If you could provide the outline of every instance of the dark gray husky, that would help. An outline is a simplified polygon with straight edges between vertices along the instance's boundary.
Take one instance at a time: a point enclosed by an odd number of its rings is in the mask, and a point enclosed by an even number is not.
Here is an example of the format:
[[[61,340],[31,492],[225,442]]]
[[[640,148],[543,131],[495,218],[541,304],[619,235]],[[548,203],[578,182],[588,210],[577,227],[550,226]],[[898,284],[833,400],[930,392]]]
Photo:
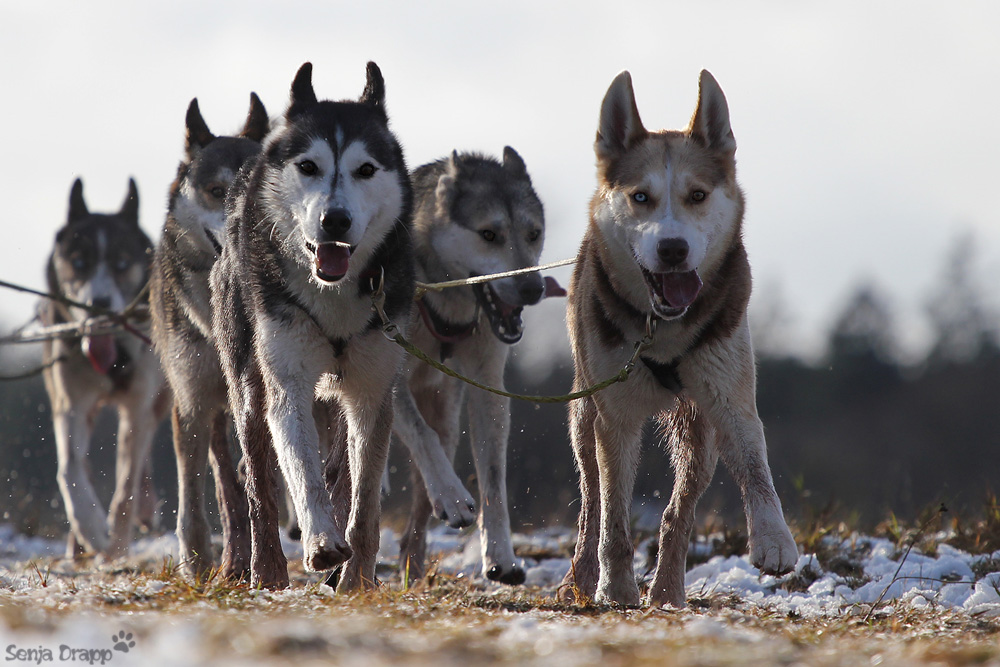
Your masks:
[[[164,415],[168,397],[159,364],[150,346],[138,337],[122,332],[47,341],[43,348],[45,385],[51,402],[58,461],[57,478],[71,528],[68,556],[81,549],[114,557],[127,555],[137,519],[151,523],[156,503],[148,474],[149,454],[156,427]],[[47,268],[48,290],[80,303],[119,313],[137,297],[147,282],[151,243],[138,224],[138,192],[134,181],[130,179],[128,196],[118,212],[109,214],[90,213],[84,199],[82,181],[78,178],[72,186],[67,224],[59,230]],[[103,405],[114,405],[118,412],[115,489],[108,514],[97,496],[87,462],[95,416]],[[39,315],[43,325],[75,322],[84,325],[91,312],[48,299],[40,304]]]
[[[225,248],[212,273],[213,324],[246,466],[252,537],[251,582],[274,588],[289,583],[278,534],[277,483],[273,476],[275,454],[293,501],[301,530],[306,570],[325,571],[347,561],[337,589],[344,592],[374,585],[374,569],[379,540],[380,482],[386,461],[393,413],[393,388],[404,353],[384,337],[372,306],[373,289],[384,288],[386,314],[395,322],[406,323],[412,306],[414,278],[410,225],[411,188],[401,148],[388,126],[383,78],[376,64],[368,63],[366,85],[359,101],[318,101],[311,82],[312,66],[307,63],[298,71],[291,88],[291,103],[281,123],[268,137],[257,160],[243,169],[229,196]],[[332,503],[318,449],[320,437],[313,412],[315,398],[330,405],[335,423],[346,425],[341,451],[345,462],[330,484],[334,497]]]
[[[250,540],[246,498],[228,448],[228,397],[212,334],[209,275],[224,242],[225,197],[242,164],[260,151],[260,143],[270,128],[266,111],[255,94],[251,94],[250,110],[239,136],[214,136],[203,119],[196,98],[187,110],[185,154],[170,190],[168,212],[153,263],[151,297],[154,342],[174,397],[172,420],[179,486],[177,528],[182,569],[190,576],[204,576],[214,564],[205,504],[206,469],[210,456],[223,531],[224,546],[219,574],[235,578],[249,572]]]

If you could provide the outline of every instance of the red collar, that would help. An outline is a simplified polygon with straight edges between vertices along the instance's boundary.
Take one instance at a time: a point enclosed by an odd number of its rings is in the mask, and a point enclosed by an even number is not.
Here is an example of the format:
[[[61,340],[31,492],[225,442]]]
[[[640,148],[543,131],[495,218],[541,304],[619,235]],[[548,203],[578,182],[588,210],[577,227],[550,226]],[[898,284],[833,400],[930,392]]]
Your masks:
[[[427,305],[425,299],[420,299],[416,302],[424,324],[430,333],[438,340],[444,343],[454,344],[462,341],[471,336],[476,329],[477,319],[466,325],[454,325],[445,321]]]

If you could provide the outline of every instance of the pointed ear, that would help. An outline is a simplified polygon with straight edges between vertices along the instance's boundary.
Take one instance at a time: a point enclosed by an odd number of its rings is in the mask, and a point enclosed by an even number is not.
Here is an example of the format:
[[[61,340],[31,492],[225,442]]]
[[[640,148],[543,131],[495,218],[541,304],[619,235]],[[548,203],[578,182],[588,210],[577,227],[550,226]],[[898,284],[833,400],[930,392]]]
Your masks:
[[[736,143],[730,124],[728,104],[721,88],[713,76],[706,70],[702,70],[700,77],[698,106],[691,120],[688,132],[692,136],[698,138],[707,146],[719,151],[732,152],[736,151]]]
[[[85,217],[89,215],[89,211],[85,202],[83,194],[83,184],[81,179],[77,178],[72,185],[69,203],[68,222],[72,223],[74,221]]]
[[[201,114],[198,103],[197,98],[193,98],[188,108],[186,118],[186,151],[189,157],[193,157],[198,152],[216,138],[210,131]]]
[[[520,155],[510,146],[505,146],[503,150],[503,169],[514,176],[522,178],[528,178],[526,167]]]
[[[285,117],[290,118],[300,113],[306,108],[318,102],[313,87],[311,79],[312,71],[312,63],[306,62],[299,69],[294,79],[291,88],[290,105]]]
[[[128,194],[118,214],[128,221],[138,226],[138,221],[139,203],[137,187],[133,178],[130,178]]]
[[[259,98],[255,93],[251,92],[250,97],[250,106],[247,118],[243,129],[239,135],[260,143],[269,131],[269,119],[265,108]]]
[[[614,79],[607,92],[602,103],[598,130],[595,145],[595,151],[600,159],[609,159],[624,152],[648,134],[641,121],[634,96],[631,77],[628,71],[623,71]]]
[[[367,78],[365,88],[358,102],[366,104],[385,114],[385,86],[383,77],[379,68],[374,62],[367,62],[366,73]]]
[[[444,173],[439,177],[435,193],[435,217],[439,219],[446,220],[450,218],[451,210],[455,195],[455,181],[458,174],[458,156],[457,151],[453,151],[447,161]]]

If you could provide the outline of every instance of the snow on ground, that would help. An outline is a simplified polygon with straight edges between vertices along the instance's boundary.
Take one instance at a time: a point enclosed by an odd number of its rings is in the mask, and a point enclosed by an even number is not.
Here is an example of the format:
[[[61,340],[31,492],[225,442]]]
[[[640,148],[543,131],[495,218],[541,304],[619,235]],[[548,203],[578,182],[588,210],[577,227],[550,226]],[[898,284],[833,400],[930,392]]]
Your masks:
[[[855,535],[848,539],[829,538],[826,548],[842,554],[848,573],[825,570],[816,554],[802,554],[793,572],[781,577],[762,575],[750,564],[747,556],[714,556],[687,571],[685,583],[689,600],[722,594],[736,596],[761,608],[802,617],[832,617],[847,613],[866,613],[875,603],[882,607],[874,613],[888,613],[896,608],[940,607],[984,618],[1000,617],[1000,553],[974,556],[941,543],[933,556],[913,550],[906,555],[887,539]],[[526,586],[539,589],[542,594],[552,594],[571,565],[568,558],[576,533],[561,527],[514,535],[515,552],[525,554]],[[428,552],[436,572],[471,579],[488,588],[501,586],[483,580],[480,570],[479,532],[455,530],[440,526],[429,531]],[[0,589],[17,590],[33,575],[22,564],[33,559],[57,558],[64,552],[64,541],[20,535],[11,525],[0,525]],[[154,565],[177,556],[177,541],[172,534],[138,539],[133,547],[132,560]],[[383,529],[379,557],[379,577],[391,577],[399,551],[398,537],[389,529]],[[645,544],[636,551],[635,572],[649,577]],[[291,561],[302,557],[299,543],[284,539],[283,548]],[[703,542],[691,546],[695,553],[708,551]]]

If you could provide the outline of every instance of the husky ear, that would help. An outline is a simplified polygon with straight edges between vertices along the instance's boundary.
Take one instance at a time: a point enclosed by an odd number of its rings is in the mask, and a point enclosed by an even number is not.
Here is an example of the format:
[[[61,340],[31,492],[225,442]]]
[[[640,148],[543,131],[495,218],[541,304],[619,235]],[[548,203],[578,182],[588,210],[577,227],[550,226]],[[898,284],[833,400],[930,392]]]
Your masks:
[[[515,177],[525,178],[529,178],[524,161],[518,153],[510,146],[505,146],[503,150],[503,169]]]
[[[198,103],[197,98],[193,98],[188,108],[186,118],[186,151],[189,157],[193,157],[196,153],[206,146],[216,138],[210,131],[201,114]]]
[[[451,210],[455,195],[455,183],[458,173],[458,156],[457,151],[453,151],[451,155],[447,160],[444,173],[439,177],[435,193],[435,217],[442,220],[450,220]]]
[[[700,76],[698,105],[690,123],[689,132],[693,137],[697,137],[708,146],[716,150],[733,153],[736,149],[736,143],[730,124],[728,104],[721,88],[713,76],[706,70],[702,70]]]
[[[83,194],[83,184],[81,179],[77,178],[72,185],[69,202],[68,222],[72,223],[73,221],[81,219],[89,215],[89,211],[85,202]]]
[[[624,70],[612,82],[602,102],[599,124],[595,145],[595,151],[600,159],[609,159],[624,152],[648,134],[641,121],[635,100],[630,73]]]
[[[129,188],[127,196],[118,214],[129,222],[138,226],[138,221],[139,203],[137,187],[134,178],[129,178]]]
[[[288,110],[286,116],[290,118],[300,113],[307,107],[317,103],[318,101],[314,91],[311,79],[312,71],[312,63],[306,62],[300,68],[295,76],[291,88],[291,96],[290,105]]]
[[[260,143],[269,131],[269,119],[265,108],[259,98],[255,93],[251,92],[250,97],[250,106],[247,118],[243,129],[239,135]]]
[[[366,72],[367,78],[365,88],[358,102],[366,104],[380,111],[385,114],[385,86],[382,74],[375,62],[367,62]]]

